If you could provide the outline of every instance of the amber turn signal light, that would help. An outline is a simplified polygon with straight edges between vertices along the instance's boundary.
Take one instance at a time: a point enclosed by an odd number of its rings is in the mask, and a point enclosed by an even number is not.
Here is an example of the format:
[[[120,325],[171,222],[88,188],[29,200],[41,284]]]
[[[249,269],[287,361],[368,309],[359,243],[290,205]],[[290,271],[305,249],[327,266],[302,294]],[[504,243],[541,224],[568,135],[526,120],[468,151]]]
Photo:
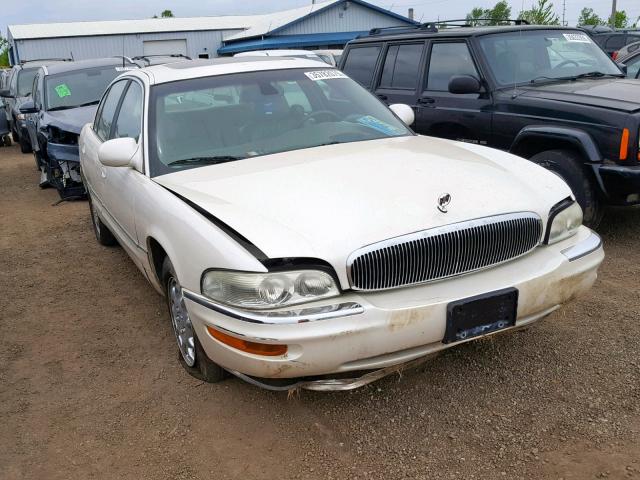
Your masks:
[[[630,133],[628,128],[625,128],[622,133],[622,135],[620,143],[620,148],[619,159],[622,160],[626,160],[628,156],[628,149],[629,139]]]
[[[212,337],[224,344],[244,352],[264,356],[280,356],[287,353],[287,345],[269,344],[265,344],[254,342],[246,341],[236,337],[229,335],[207,325],[207,330]]]

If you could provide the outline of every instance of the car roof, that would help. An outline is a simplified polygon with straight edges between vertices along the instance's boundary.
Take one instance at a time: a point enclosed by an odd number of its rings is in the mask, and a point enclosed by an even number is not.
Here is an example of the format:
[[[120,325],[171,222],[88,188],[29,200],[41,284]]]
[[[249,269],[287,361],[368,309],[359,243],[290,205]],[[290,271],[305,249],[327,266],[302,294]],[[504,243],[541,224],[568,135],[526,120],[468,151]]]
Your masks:
[[[50,75],[97,67],[108,66],[115,66],[113,67],[121,66],[138,68],[138,65],[120,57],[112,57],[108,58],[104,58],[84,60],[69,62],[63,62],[45,66],[46,75]]]
[[[279,57],[259,56],[253,57],[244,56],[240,57],[221,57],[213,59],[196,59],[146,67],[139,70],[131,70],[128,74],[142,78],[146,75],[149,83],[153,85],[188,79],[257,71],[274,70],[280,70],[300,68],[320,69],[335,68],[323,63],[321,65],[317,60],[288,57]]]
[[[452,38],[463,38],[496,34],[516,32],[548,30],[576,31],[585,32],[579,28],[542,25],[520,25],[498,26],[463,26],[433,30],[429,29],[429,23],[414,27],[407,27],[406,29],[388,30],[382,29],[377,33],[359,37],[348,44],[368,43],[400,39],[427,38],[439,38],[443,37]]]

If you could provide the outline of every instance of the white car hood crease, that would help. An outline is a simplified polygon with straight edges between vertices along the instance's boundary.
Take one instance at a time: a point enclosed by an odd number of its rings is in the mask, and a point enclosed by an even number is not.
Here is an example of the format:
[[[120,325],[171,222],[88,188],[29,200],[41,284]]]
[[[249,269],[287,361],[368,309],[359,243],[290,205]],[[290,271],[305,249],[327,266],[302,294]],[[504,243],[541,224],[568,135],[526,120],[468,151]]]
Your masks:
[[[413,136],[317,147],[257,157],[228,163],[191,169],[156,177],[155,181],[201,207],[251,241],[270,258],[307,257],[323,259],[333,265],[342,283],[346,285],[346,261],[350,253],[359,248],[379,241],[439,226],[498,214],[528,211],[536,212],[545,222],[551,206],[572,194],[566,184],[555,175],[525,160],[494,149],[427,137]],[[449,193],[452,199],[446,214],[437,210],[437,201],[442,193]]]

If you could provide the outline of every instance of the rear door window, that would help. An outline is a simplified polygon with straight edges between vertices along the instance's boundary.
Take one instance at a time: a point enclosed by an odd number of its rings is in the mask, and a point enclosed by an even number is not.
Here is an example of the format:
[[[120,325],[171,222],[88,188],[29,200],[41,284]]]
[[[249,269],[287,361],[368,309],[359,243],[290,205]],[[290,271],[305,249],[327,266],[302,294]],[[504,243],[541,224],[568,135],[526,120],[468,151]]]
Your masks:
[[[420,70],[421,59],[424,46],[421,42],[420,44],[391,45],[388,49],[383,68],[380,84],[380,88],[386,88],[409,89],[414,90],[416,87]]]
[[[372,84],[373,76],[381,48],[380,46],[371,46],[369,47],[358,47],[350,50],[346,59],[343,69],[344,73],[346,74],[366,88],[370,88]]]
[[[427,84],[427,89],[433,91],[448,91],[448,87],[451,77],[458,75],[469,75],[480,78],[474,64],[470,51],[466,43],[458,42],[456,43],[436,43],[432,45]]]

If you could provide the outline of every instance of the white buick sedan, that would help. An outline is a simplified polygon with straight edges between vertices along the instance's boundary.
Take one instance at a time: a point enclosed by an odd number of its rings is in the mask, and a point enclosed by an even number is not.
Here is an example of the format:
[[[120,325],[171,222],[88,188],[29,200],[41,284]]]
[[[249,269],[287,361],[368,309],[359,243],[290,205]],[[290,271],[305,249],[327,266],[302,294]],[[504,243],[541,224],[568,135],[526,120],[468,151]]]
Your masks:
[[[338,70],[305,59],[242,58],[181,62],[127,72],[113,82],[101,101],[94,123],[84,127],[80,139],[82,173],[89,195],[92,221],[98,241],[104,245],[120,244],[155,288],[165,296],[183,365],[192,374],[207,381],[219,381],[228,372],[266,388],[351,389],[421,361],[430,354],[477,338],[522,327],[543,318],[592,286],[604,254],[599,237],[581,224],[583,213],[561,178],[521,158],[484,147],[416,135],[405,125],[413,123],[412,109],[403,105],[386,106]]]

